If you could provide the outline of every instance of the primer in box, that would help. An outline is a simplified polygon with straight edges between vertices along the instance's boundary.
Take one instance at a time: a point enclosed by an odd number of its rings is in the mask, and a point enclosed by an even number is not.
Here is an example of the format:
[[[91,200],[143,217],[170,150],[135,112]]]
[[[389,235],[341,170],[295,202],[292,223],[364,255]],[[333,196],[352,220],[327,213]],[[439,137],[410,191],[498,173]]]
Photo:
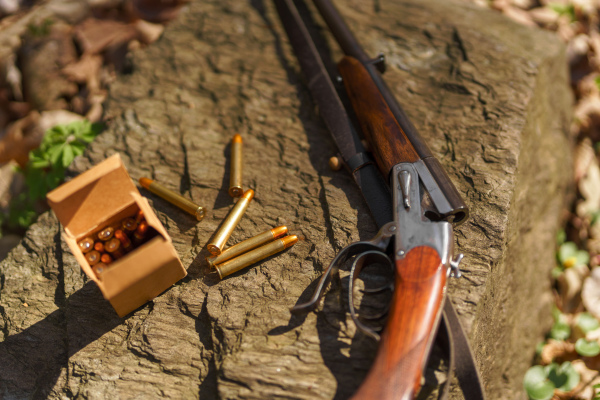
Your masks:
[[[121,317],[129,313],[155,297],[186,276],[186,272],[172,244],[171,239],[146,200],[141,195],[128,174],[119,155],[116,154],[47,194],[48,203],[64,227],[63,237],[82,269],[91,280],[95,281],[103,294]],[[143,213],[148,225],[155,233],[154,237],[108,265],[102,274],[96,275],[78,245],[79,241],[96,233],[107,226],[117,223],[125,218],[135,216],[140,209]]]

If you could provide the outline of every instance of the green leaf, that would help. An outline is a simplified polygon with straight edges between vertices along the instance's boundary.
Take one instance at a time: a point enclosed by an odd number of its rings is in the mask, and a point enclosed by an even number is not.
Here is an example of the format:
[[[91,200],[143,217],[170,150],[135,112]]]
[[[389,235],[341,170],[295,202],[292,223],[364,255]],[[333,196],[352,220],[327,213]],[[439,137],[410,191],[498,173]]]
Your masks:
[[[571,363],[566,361],[559,367],[560,375],[564,375],[567,377],[566,381],[563,385],[559,386],[557,384],[557,389],[563,391],[567,392],[572,390],[579,384],[580,380],[580,375],[575,369]]]
[[[566,242],[567,237],[564,229],[560,229],[557,233],[557,243],[559,246]]]
[[[576,341],[575,345],[575,349],[577,352],[579,354],[586,357],[593,357],[600,354],[600,344],[596,341],[588,341],[584,338],[581,338]]]
[[[549,4],[549,7],[558,14],[562,16],[565,15],[569,17],[570,22],[575,22],[576,18],[575,9],[573,4],[568,4],[552,3],[554,4]]]
[[[561,321],[556,321],[553,325],[549,333],[549,337],[556,340],[564,340],[568,339],[571,333],[571,329],[568,323]]]
[[[523,380],[524,388],[531,400],[547,400],[551,399],[554,393],[555,385],[548,379],[546,371],[543,366],[538,365],[530,368],[526,373]]]
[[[563,264],[568,259],[572,257],[576,257],[576,255],[578,250],[577,245],[573,242],[565,242],[559,247],[558,254],[558,258],[560,263]]]
[[[600,327],[600,323],[593,315],[588,312],[582,312],[577,316],[576,320],[576,324],[579,328],[584,334],[597,329]]]
[[[589,263],[590,259],[589,253],[583,250],[579,250],[576,244],[572,242],[565,242],[559,247],[558,254],[558,258],[561,265],[566,268],[572,267],[580,265],[585,265]]]
[[[579,250],[577,253],[576,258],[576,264],[573,266],[585,265],[589,264],[590,260],[590,257],[588,252],[583,250]]]
[[[60,145],[51,146],[47,151],[48,157],[50,161],[52,166],[55,168],[62,166],[62,152],[64,145],[65,144],[58,144]]]
[[[62,157],[62,167],[66,169],[71,163],[75,157],[72,146],[68,144],[65,144],[63,148]]]

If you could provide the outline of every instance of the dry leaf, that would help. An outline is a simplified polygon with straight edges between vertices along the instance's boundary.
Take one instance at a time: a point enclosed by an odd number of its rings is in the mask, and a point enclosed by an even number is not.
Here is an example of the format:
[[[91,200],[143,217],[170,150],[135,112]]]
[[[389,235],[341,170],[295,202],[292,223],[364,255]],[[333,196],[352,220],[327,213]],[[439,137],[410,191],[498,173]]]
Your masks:
[[[137,34],[135,27],[129,24],[111,20],[101,20],[93,18],[89,18],[77,27],[75,31],[75,38],[85,53],[92,54],[99,54],[108,47],[126,43],[135,38]]]
[[[540,355],[541,363],[543,365],[547,365],[553,362],[558,362],[569,361],[577,358],[577,354],[575,350],[575,344],[564,341],[558,341],[553,339],[549,339],[547,344],[544,347]]]
[[[516,7],[509,6],[502,9],[503,14],[515,21],[520,23],[524,25],[533,27],[537,25],[533,20],[530,14],[526,11]]]
[[[595,318],[600,318],[600,267],[596,267],[592,269],[590,274],[584,281],[582,291],[582,300],[583,304],[589,313],[590,312]]]
[[[564,273],[560,274],[557,279],[558,287],[558,295],[560,299],[563,312],[574,312],[578,307],[581,301],[580,295],[584,278],[588,275],[589,271],[587,265],[580,265],[565,270]]]
[[[101,56],[84,53],[80,59],[76,63],[70,64],[63,68],[62,71],[65,76],[72,81],[78,83],[85,83],[89,92],[94,92],[100,89],[100,70],[102,66],[103,60]]]
[[[138,33],[138,38],[141,42],[145,44],[149,44],[155,42],[162,34],[164,30],[164,25],[151,23],[143,20],[139,20],[135,23],[135,27]]]

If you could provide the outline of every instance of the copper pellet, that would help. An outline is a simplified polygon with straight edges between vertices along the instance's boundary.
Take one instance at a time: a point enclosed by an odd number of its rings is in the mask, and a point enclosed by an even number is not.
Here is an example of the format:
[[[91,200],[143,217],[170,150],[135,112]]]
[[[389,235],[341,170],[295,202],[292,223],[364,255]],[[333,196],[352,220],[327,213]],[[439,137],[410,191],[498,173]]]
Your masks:
[[[80,249],[83,253],[86,253],[92,250],[94,245],[94,240],[91,238],[89,237],[82,240],[78,243],[78,245]]]
[[[98,233],[98,239],[102,240],[103,241],[107,241],[111,239],[113,237],[114,233],[114,228],[110,227],[106,227]]]
[[[99,252],[95,250],[93,250],[85,254],[85,257],[90,266],[92,266],[96,264],[101,261],[100,260],[101,256]]]
[[[132,243],[128,236],[121,230],[116,230],[114,235],[121,243],[122,247],[127,251],[129,251],[132,247]]]
[[[99,241],[94,244],[94,250],[95,250],[101,253],[104,251],[104,243]]]
[[[139,224],[141,222],[145,219],[144,215],[142,210],[138,210],[138,211],[135,218],[135,222]]]
[[[121,242],[116,238],[111,238],[105,245],[105,249],[115,260],[123,256],[124,255],[124,251],[121,247]]]
[[[138,225],[138,224],[134,218],[127,218],[122,221],[121,226],[124,231],[129,234],[130,234],[135,231]]]
[[[101,257],[100,261],[103,263],[108,265],[109,264],[113,261],[113,259],[109,254],[105,253],[101,255]]]
[[[146,221],[141,221],[133,235],[133,242],[137,245],[141,244],[145,239],[147,234],[148,229],[148,225]]]

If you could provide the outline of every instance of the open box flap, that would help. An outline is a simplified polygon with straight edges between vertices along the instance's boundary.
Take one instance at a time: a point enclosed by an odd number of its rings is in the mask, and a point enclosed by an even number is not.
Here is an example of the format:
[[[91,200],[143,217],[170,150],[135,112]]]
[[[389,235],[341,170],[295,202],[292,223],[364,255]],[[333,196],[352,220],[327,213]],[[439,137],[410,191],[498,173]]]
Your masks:
[[[139,193],[123,164],[119,154],[115,154],[97,165],[47,194],[48,203],[67,232],[77,238],[93,229],[108,215],[112,215],[132,204],[133,200],[131,192]]]

